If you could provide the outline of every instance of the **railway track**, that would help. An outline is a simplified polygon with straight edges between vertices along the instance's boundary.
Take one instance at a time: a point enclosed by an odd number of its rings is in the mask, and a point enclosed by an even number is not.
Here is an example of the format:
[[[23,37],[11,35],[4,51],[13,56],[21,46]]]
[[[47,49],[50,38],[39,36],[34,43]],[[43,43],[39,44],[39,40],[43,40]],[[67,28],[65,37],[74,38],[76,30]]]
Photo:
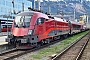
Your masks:
[[[51,44],[46,44],[42,46],[39,47],[26,50],[22,50],[15,48],[1,52],[0,53],[0,60],[12,60],[21,56],[28,53],[39,50],[40,49],[47,47],[50,45],[54,44],[61,41],[62,40],[63,40],[62,38],[61,40],[57,40],[53,42],[49,43]]]
[[[31,49],[29,50],[20,50],[16,48],[11,49],[6,51],[1,52],[0,55],[0,60],[12,60],[21,56],[28,53],[41,49],[49,46],[50,45],[54,44],[63,40],[64,39],[66,38],[62,38],[62,39],[57,40],[50,43],[51,44],[46,44],[40,47]],[[70,37],[70,36],[69,35],[69,37]]]
[[[90,32],[84,36],[72,44],[63,51],[55,56],[56,57],[51,58],[51,60],[79,60],[88,42],[90,38]]]
[[[0,60],[12,60],[19,57],[23,55],[31,52],[34,51],[38,50],[44,47],[45,46],[43,46],[39,48],[35,48],[28,50],[21,50],[16,48],[6,51],[5,51],[1,53],[0,54]]]
[[[17,56],[18,56],[23,53],[25,52],[23,51],[21,51],[16,48],[11,49],[6,51],[1,52],[0,55],[0,60],[11,60],[11,59],[16,57]]]
[[[85,49],[80,57],[80,59],[78,60],[90,60],[90,38],[89,41]]]

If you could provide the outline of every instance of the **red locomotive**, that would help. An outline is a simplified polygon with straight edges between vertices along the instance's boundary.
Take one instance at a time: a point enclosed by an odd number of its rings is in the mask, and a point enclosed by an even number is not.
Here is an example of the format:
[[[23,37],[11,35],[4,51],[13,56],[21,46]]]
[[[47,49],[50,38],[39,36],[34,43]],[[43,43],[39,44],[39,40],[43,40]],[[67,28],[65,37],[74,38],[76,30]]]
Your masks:
[[[6,38],[6,42],[7,42],[11,44],[26,45],[32,46],[36,46],[46,43],[51,43],[49,42],[53,40],[52,39],[62,38],[60,37],[62,36],[66,37],[69,33],[70,34],[76,33],[81,31],[83,27],[83,25],[76,23],[71,22],[73,21],[67,21],[64,19],[60,18],[52,17],[46,14],[40,12],[32,11],[25,11],[27,12],[23,12],[18,14],[13,22],[12,27],[12,34],[10,35]]]

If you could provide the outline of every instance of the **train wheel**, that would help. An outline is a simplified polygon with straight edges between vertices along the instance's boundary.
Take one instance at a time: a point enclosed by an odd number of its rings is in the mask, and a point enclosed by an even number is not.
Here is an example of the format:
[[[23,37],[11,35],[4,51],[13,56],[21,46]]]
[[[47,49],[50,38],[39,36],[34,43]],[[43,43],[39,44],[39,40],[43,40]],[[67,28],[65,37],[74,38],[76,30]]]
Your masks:
[[[54,39],[55,40],[61,39],[61,36],[55,36]]]
[[[21,46],[21,42],[19,41],[17,42],[16,43],[16,47],[17,47]]]
[[[43,44],[45,43],[42,39],[41,44],[41,45],[45,45]]]
[[[52,39],[57,40],[57,37],[56,36]]]
[[[61,39],[61,36],[57,36],[57,39]]]
[[[48,44],[50,43],[50,39],[46,39]]]
[[[65,33],[64,38],[67,38],[69,36],[66,34]]]
[[[39,43],[37,43],[36,47],[39,48],[41,47],[41,44]]]
[[[45,39],[44,42],[44,43],[48,44],[47,43],[49,44],[51,40],[49,39]]]

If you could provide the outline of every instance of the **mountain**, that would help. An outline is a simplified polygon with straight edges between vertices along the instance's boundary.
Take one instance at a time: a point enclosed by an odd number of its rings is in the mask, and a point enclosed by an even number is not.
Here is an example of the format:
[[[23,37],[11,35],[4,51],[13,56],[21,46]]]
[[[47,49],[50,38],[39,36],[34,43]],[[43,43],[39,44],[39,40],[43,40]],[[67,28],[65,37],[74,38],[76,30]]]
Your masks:
[[[50,11],[51,14],[62,14],[62,15],[64,14],[64,15],[70,15],[71,17],[74,17],[74,13],[75,13],[75,18],[79,19],[79,18],[81,15],[88,14],[90,16],[90,1],[84,1],[82,3],[78,1],[59,1],[58,3],[57,1],[49,1],[50,2],[44,0],[44,2],[41,2],[41,10],[43,10],[44,12],[49,12]],[[38,9],[38,2],[36,1],[36,9]],[[50,6],[50,9],[49,9],[49,6]],[[71,16],[72,15],[72,16]]]

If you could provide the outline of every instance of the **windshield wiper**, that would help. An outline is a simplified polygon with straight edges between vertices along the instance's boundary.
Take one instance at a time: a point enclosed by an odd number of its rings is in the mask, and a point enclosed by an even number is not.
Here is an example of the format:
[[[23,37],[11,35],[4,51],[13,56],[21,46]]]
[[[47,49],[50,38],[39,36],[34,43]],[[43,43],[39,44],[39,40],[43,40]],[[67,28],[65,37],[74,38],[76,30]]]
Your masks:
[[[19,28],[21,26],[16,25],[14,26]]]
[[[25,28],[27,26],[25,25],[21,26]]]

